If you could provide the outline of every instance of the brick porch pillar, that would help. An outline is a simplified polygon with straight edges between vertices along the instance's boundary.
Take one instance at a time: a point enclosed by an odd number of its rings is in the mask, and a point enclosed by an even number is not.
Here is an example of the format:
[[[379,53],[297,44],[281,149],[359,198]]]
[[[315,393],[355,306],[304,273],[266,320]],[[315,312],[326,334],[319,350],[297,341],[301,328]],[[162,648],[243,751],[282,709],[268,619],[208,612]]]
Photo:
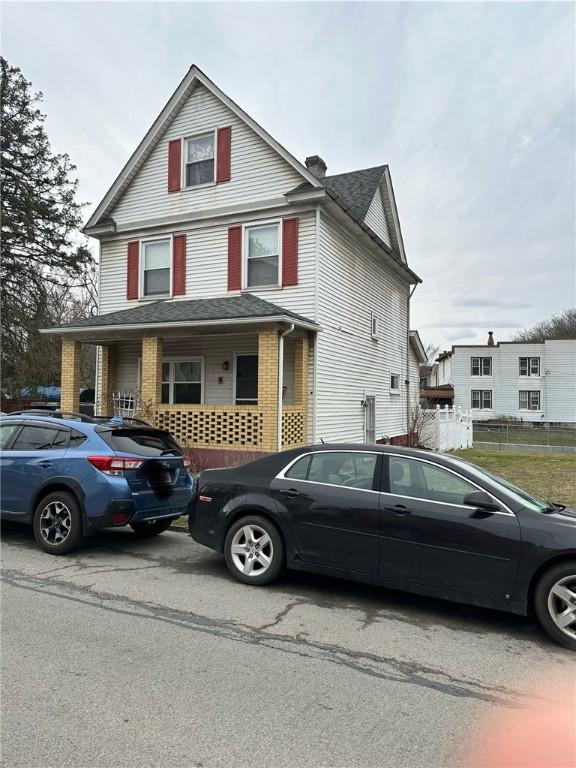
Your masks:
[[[141,383],[141,411],[145,418],[147,414],[150,418],[153,414],[148,414],[148,410],[155,410],[161,401],[162,366],[163,350],[162,338],[158,337],[144,337],[142,340],[142,360]]]
[[[278,334],[276,330],[260,331],[258,337],[258,407],[261,413],[262,423],[262,440],[261,447],[262,451],[277,452],[278,378]]]
[[[309,341],[307,336],[295,340],[294,349],[294,404],[300,408],[303,412],[304,434],[304,443],[308,442],[308,372],[309,350]]]
[[[61,406],[62,411],[79,412],[80,366],[81,343],[76,341],[62,340],[61,369]]]
[[[109,416],[113,415],[114,411],[113,399],[112,397],[114,389],[116,377],[116,349],[112,346],[102,346],[100,349],[100,411],[101,415]]]

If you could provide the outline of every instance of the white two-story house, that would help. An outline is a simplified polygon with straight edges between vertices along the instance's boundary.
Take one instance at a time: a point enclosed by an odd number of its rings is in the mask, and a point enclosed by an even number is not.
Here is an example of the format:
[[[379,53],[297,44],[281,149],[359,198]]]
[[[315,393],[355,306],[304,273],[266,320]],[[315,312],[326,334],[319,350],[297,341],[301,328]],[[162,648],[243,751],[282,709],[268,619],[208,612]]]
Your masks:
[[[486,345],[454,345],[451,351],[442,353],[437,371],[438,385],[451,385],[453,389],[454,405],[466,409],[471,409],[474,420],[486,420],[504,417],[530,422],[549,424],[576,424],[576,340],[547,340],[541,343],[505,342],[495,343],[491,331]]]
[[[409,296],[419,277],[408,267],[388,166],[329,176],[322,158],[311,156],[302,165],[196,67],[192,66],[87,223],[84,232],[100,241],[99,316],[47,331],[62,335],[62,408],[77,411],[80,344],[98,344],[97,397],[101,413],[113,412],[118,393],[133,395],[144,418],[170,430],[191,452],[267,452],[315,441],[402,441],[408,432],[410,402],[418,396],[418,364],[424,354],[416,334],[409,335]]]

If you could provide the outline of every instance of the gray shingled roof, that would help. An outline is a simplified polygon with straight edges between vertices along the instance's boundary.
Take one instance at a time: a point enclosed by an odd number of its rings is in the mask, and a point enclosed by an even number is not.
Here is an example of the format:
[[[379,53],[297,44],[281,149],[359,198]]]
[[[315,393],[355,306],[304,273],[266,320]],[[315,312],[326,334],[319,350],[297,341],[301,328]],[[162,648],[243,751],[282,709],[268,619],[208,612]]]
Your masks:
[[[313,321],[248,293],[240,295],[221,298],[178,301],[163,300],[139,305],[131,308],[83,319],[59,326],[61,329],[103,327],[119,325],[176,324],[180,323],[254,318],[283,317],[309,324],[316,325]]]
[[[348,212],[352,214],[355,219],[363,221],[384,174],[386,165],[372,168],[328,176],[319,179],[324,186],[336,194],[347,207]],[[291,193],[306,191],[314,189],[310,183],[306,182],[293,189]]]

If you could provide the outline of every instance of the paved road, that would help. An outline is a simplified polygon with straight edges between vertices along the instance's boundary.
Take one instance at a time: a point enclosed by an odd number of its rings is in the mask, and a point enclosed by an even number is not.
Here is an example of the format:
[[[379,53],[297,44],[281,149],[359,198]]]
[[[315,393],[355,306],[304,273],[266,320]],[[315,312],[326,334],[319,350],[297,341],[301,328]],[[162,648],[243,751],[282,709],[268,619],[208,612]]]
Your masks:
[[[279,584],[263,589],[244,586],[230,580],[221,557],[195,544],[185,533],[171,531],[144,543],[124,529],[97,536],[78,555],[57,559],[35,549],[29,529],[6,524],[3,531],[2,640],[3,725],[2,740],[4,766],[102,768],[126,766],[199,767],[244,765],[268,767],[371,766],[386,768],[440,768],[469,765],[470,741],[487,716],[514,711],[545,678],[548,684],[573,676],[573,656],[549,642],[533,623],[521,618],[304,574],[288,574]]]

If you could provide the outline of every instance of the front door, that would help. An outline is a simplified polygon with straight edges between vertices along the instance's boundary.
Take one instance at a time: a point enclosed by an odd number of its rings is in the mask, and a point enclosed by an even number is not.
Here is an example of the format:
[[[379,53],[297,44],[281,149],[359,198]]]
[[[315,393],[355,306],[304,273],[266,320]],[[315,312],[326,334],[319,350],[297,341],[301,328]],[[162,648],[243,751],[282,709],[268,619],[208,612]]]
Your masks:
[[[464,495],[479,489],[456,473],[430,461],[397,455],[386,457],[383,474],[384,491],[381,495],[382,531],[380,554],[380,575],[444,589],[502,599],[512,594],[520,553],[520,528],[516,516],[504,510],[497,512],[483,512],[463,504]]]
[[[287,518],[300,559],[307,562],[362,573],[378,575],[378,562],[379,495],[373,479],[379,476],[379,454],[359,451],[320,451],[301,458],[271,484],[271,491],[281,511]]]
[[[236,353],[235,358],[235,404],[240,405],[256,405],[258,401],[258,354],[244,354]]]

